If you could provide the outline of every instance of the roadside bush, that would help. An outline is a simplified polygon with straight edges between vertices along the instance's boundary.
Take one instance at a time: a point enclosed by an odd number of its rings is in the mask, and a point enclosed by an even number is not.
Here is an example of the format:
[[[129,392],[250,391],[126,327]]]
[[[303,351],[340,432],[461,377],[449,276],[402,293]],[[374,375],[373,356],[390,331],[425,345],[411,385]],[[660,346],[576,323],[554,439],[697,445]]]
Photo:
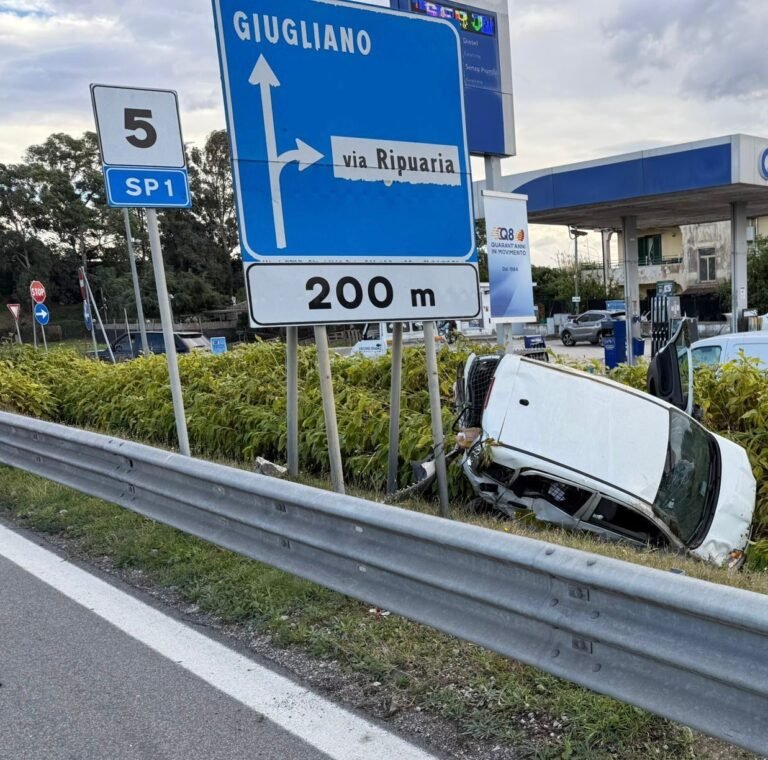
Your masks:
[[[164,356],[157,356],[113,366],[63,349],[44,353],[24,346],[0,352],[0,408],[111,433],[167,447],[175,443],[175,424]],[[286,446],[285,345],[277,343],[258,343],[218,356],[195,354],[179,357],[192,448],[202,456],[248,462],[259,456],[281,460]],[[756,522],[758,543],[750,555],[768,562],[768,375],[753,360],[743,359],[715,370],[697,370],[695,393],[706,427],[742,445],[748,452],[758,484]],[[381,490],[386,480],[391,358],[335,357],[332,362],[341,447],[347,476],[360,485]],[[400,450],[400,486],[411,481],[410,461],[425,458],[432,444],[424,350],[408,349],[404,352]],[[314,348],[300,349],[300,457],[304,471],[325,475],[329,462]],[[458,365],[465,362],[471,350],[483,352],[495,350],[490,347],[440,351],[438,361],[445,430],[450,442],[453,416],[450,402]],[[599,362],[566,362],[571,366],[644,390],[647,363],[607,371]],[[451,468],[451,486],[457,498],[470,495],[458,466]]]

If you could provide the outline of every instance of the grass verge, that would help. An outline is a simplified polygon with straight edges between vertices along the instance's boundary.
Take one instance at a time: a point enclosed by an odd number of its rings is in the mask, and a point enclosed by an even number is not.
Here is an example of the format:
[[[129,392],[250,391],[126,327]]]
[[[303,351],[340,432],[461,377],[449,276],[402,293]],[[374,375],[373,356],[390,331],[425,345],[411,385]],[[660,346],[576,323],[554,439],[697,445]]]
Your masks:
[[[711,743],[699,740],[687,729],[484,650],[396,616],[384,614],[334,592],[224,550],[114,506],[17,470],[0,466],[0,511],[27,528],[75,540],[79,551],[94,557],[108,556],[119,569],[141,569],[152,583],[174,589],[179,596],[225,622],[245,624],[269,635],[278,647],[296,647],[318,658],[336,661],[345,671],[361,674],[375,687],[385,691],[390,715],[409,709],[427,710],[455,722],[464,737],[514,746],[527,756],[545,759],[715,758],[721,756]],[[559,532],[560,542],[615,556],[635,551]],[[653,555],[654,564],[675,566],[705,577],[722,572],[682,558]],[[543,537],[535,527],[485,519],[472,521]],[[744,585],[751,576],[727,576],[734,585]],[[750,756],[728,749],[729,759]],[[425,512],[431,509],[425,504],[411,504]]]

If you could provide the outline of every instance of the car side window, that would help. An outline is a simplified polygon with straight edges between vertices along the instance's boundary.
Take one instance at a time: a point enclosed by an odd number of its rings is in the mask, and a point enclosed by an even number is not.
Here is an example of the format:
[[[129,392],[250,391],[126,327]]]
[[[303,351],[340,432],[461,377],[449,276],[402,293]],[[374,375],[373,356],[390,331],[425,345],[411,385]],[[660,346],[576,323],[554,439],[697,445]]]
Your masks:
[[[748,344],[735,344],[733,348],[733,354],[732,359],[738,360],[740,357],[739,351],[743,351],[746,356],[758,359],[762,364],[764,369],[768,368],[768,344],[750,343]]]
[[[116,353],[125,354],[131,354],[131,345],[128,336],[124,336],[115,343],[113,347]]]
[[[640,513],[614,501],[603,497],[593,511],[588,521],[592,525],[623,536],[642,542],[658,545],[668,543],[664,534],[653,522]]]
[[[715,366],[719,363],[722,352],[722,347],[715,345],[710,346],[704,346],[692,349],[692,357],[694,369],[701,366]]]
[[[148,333],[148,342],[149,348],[152,353],[164,353],[165,349],[164,342],[162,334],[156,333]]]

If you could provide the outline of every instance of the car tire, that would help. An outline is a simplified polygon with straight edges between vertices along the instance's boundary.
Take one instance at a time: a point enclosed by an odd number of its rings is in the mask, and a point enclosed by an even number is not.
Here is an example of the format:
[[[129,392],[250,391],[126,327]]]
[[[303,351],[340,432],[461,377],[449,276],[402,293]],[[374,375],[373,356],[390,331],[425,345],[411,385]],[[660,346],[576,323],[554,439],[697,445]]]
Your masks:
[[[561,335],[561,339],[564,346],[574,346],[576,342],[572,335],[569,331],[564,331]]]
[[[605,346],[604,345],[604,337],[605,337],[603,333],[599,333],[598,336],[596,343],[601,347]]]

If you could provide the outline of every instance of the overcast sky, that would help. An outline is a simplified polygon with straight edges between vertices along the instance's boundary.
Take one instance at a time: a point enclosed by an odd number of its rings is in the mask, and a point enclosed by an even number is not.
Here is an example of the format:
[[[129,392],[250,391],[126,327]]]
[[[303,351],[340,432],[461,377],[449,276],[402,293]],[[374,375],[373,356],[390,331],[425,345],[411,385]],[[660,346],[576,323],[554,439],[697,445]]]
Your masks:
[[[518,156],[503,163],[505,174],[639,149],[739,132],[768,136],[768,59],[764,43],[768,22],[768,1],[762,0],[511,0],[513,57]],[[27,146],[41,141],[54,130],[77,134],[93,127],[88,87],[91,81],[172,88],[179,91],[185,139],[199,143],[207,132],[224,126],[211,8],[208,0],[0,0],[0,162],[18,162]],[[534,263],[546,263],[567,244],[567,236],[552,228],[532,230]],[[599,237],[589,240],[593,256],[599,256]]]

